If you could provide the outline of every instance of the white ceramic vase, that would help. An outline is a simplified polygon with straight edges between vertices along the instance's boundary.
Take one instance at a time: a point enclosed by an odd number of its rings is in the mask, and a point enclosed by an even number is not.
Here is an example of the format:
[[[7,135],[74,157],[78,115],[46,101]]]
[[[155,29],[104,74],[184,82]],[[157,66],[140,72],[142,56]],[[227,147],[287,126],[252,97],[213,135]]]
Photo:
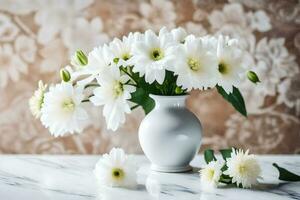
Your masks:
[[[155,101],[155,107],[142,121],[139,128],[139,140],[144,153],[151,162],[151,169],[155,171],[168,172],[182,172],[191,170],[189,163],[199,151],[201,143],[202,129],[200,122],[196,116],[186,108],[185,101],[188,95],[178,96],[168,96],[150,95]]]

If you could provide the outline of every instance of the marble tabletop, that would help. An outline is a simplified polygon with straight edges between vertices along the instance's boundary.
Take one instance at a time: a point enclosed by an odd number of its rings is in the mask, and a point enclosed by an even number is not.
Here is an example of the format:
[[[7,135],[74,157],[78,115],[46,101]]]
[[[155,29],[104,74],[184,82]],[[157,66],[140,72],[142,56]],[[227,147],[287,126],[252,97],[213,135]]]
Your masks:
[[[193,160],[191,164],[194,168],[193,172],[185,173],[163,173],[151,172],[149,169],[149,163],[144,156],[135,156],[140,168],[138,172],[138,181],[139,185],[137,190],[130,190],[119,188],[111,188],[101,189],[96,186],[95,180],[92,172],[95,164],[100,156],[57,156],[35,155],[0,155],[0,200],[43,200],[43,199],[64,200],[99,199],[104,200],[110,199],[115,200],[148,200],[152,199],[199,200],[220,199],[241,200],[257,200],[270,199],[275,200],[296,199],[300,200],[300,182],[289,183],[278,180],[278,173],[272,165],[273,161],[300,175],[300,156],[287,155],[267,156],[259,156],[259,161],[262,165],[262,175],[263,179],[257,187],[250,189],[241,189],[229,187],[225,188],[219,188],[212,192],[207,192],[201,191],[198,172],[199,168],[203,163],[203,156],[198,156]]]

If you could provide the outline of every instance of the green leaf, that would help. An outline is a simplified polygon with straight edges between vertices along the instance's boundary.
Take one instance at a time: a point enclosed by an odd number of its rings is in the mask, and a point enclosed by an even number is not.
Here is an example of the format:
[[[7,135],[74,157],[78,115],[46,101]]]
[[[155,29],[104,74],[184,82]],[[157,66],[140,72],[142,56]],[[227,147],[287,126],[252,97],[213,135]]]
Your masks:
[[[220,177],[220,178],[219,182],[227,184],[232,184],[232,178],[228,175],[222,174]]]
[[[225,163],[221,169],[222,172],[226,171],[228,168],[228,167]]]
[[[231,103],[234,108],[239,112],[246,117],[247,117],[247,113],[244,100],[240,92],[237,88],[233,86],[233,90],[232,93],[227,94],[225,90],[220,86],[216,85],[216,87],[218,91],[223,97],[225,99],[230,103]]]
[[[273,165],[279,172],[279,180],[288,181],[300,181],[300,176],[293,173],[287,170],[286,169],[279,166],[277,165],[279,164],[273,163]]]
[[[223,149],[219,150],[224,160],[228,160],[226,159],[231,157],[232,149],[233,148],[229,149]]]
[[[135,103],[141,105],[144,110],[145,114],[147,114],[154,108],[155,104],[154,100],[151,97],[150,99],[149,93],[147,93],[144,89],[140,88],[137,88],[135,92],[131,94],[131,98],[130,101]]]
[[[206,149],[204,152],[204,158],[207,164],[212,161],[214,161],[212,160],[216,161],[216,159],[214,155],[214,151],[211,149]]]

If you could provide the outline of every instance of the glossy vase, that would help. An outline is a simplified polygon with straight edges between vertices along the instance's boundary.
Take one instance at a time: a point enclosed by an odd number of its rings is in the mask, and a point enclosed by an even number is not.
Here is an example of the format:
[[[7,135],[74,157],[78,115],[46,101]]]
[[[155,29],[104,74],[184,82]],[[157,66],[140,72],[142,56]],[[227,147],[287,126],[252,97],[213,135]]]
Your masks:
[[[168,172],[182,172],[191,170],[189,163],[199,151],[201,143],[202,133],[202,128],[200,122],[196,116],[186,108],[185,101],[188,95],[180,96],[166,96],[150,95],[155,101],[155,107],[143,120],[139,128],[139,140],[142,148],[145,154],[151,163],[151,169],[155,171]]]

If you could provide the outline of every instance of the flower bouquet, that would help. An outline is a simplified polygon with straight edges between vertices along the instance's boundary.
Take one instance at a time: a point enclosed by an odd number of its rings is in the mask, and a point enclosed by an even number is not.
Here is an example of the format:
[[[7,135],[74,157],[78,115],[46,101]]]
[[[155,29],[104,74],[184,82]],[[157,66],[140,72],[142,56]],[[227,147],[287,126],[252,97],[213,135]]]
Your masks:
[[[62,136],[68,133],[80,132],[87,126],[89,117],[84,105],[90,103],[95,106],[103,106],[103,114],[108,128],[114,131],[125,122],[125,116],[140,105],[147,114],[155,108],[156,103],[162,105],[161,102],[154,102],[155,96],[180,97],[186,95],[192,90],[202,90],[215,89],[243,115],[247,116],[244,100],[238,88],[240,80],[247,78],[255,83],[260,81],[253,71],[247,71],[247,66],[244,61],[244,53],[237,40],[222,36],[216,37],[212,36],[198,37],[194,35],[188,35],[182,27],[170,31],[163,27],[157,34],[148,29],[145,33],[134,32],[120,39],[116,38],[111,42],[95,48],[87,54],[79,50],[71,57],[71,65],[64,68],[60,71],[62,82],[48,87],[40,81],[38,89],[29,102],[32,113],[41,120],[42,124],[49,129],[51,134],[55,136]],[[189,125],[200,133],[202,127],[195,123]],[[183,113],[190,121],[194,120],[192,116],[188,116]],[[195,147],[193,153],[199,149],[200,144]],[[177,124],[167,120],[163,123]],[[176,101],[170,104],[181,104]],[[201,140],[195,137],[193,139]],[[162,127],[157,127],[164,130]]]

